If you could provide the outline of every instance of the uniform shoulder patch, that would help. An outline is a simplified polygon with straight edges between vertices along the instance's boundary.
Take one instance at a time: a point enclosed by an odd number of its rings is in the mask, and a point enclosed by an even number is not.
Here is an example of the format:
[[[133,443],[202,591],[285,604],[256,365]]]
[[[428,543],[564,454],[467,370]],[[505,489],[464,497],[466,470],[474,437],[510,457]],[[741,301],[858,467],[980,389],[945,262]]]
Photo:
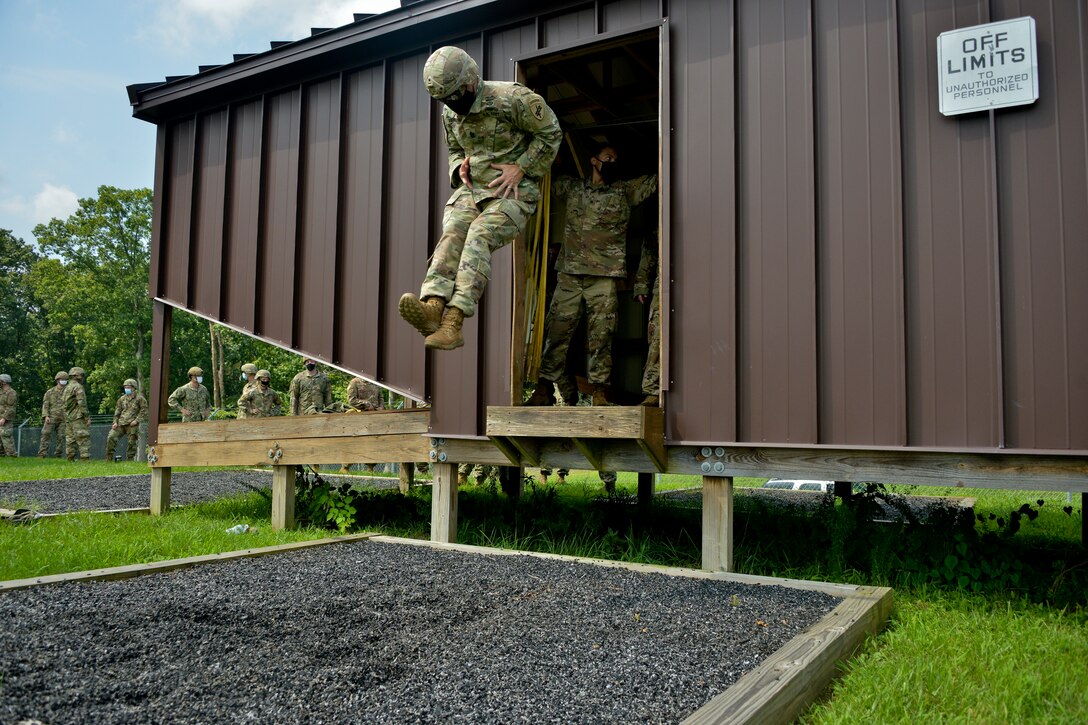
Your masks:
[[[534,117],[539,121],[543,121],[544,117],[544,106],[543,101],[538,98],[532,100],[529,105],[530,110]]]

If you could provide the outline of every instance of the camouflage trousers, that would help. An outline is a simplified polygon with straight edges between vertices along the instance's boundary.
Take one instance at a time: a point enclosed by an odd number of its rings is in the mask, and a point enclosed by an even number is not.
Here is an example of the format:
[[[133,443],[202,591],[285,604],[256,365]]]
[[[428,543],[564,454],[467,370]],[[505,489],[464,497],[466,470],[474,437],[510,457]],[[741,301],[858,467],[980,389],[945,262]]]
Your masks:
[[[651,300],[649,320],[647,326],[648,346],[647,357],[644,368],[642,382],[642,392],[647,395],[657,395],[660,391],[660,306],[656,286]]]
[[[614,491],[617,475],[616,471],[598,471],[598,476],[608,491]],[[549,477],[552,473],[553,469],[549,468],[543,468],[539,471],[544,478]],[[566,478],[569,474],[569,469],[561,467],[558,471],[558,475]]]
[[[440,297],[449,305],[460,309],[467,318],[473,316],[490,278],[492,254],[513,240],[524,228],[528,218],[535,209],[535,204],[507,199],[487,199],[476,205],[469,193],[454,197],[445,208],[442,234],[432,256],[429,268],[421,287],[420,298]]]
[[[90,460],[90,441],[89,420],[81,419],[67,419],[65,429],[68,460],[74,460],[77,456],[85,460]]]
[[[17,453],[15,446],[13,434],[13,423],[8,421],[2,426],[0,426],[0,456],[8,456],[15,457]]]
[[[565,374],[568,349],[584,308],[587,321],[587,378],[593,384],[608,384],[612,367],[611,346],[617,319],[616,279],[608,277],[573,275],[558,273],[556,287],[553,294],[546,321],[545,343],[540,370],[540,379],[554,382]]]
[[[65,443],[65,422],[63,418],[58,419],[52,418],[42,424],[38,457],[45,457],[50,455],[49,448],[55,447],[55,456],[60,457],[64,455],[66,446]],[[55,446],[51,445],[55,437]]]
[[[458,465],[458,474],[465,477],[474,476],[479,484],[483,483],[488,479],[498,479],[499,475],[499,467],[492,465],[474,464],[465,464],[463,463]]]
[[[117,443],[121,437],[127,437],[126,456],[126,460],[131,461],[135,461],[136,451],[138,446],[139,432],[139,423],[133,423],[128,425],[120,425],[115,429],[111,429],[108,435],[106,445],[106,460],[113,461]]]

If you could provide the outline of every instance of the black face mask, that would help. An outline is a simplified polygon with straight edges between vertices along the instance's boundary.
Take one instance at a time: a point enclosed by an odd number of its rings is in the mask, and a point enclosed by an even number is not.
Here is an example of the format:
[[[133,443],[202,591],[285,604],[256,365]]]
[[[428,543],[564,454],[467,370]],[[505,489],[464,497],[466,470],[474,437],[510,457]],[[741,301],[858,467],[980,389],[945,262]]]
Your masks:
[[[263,387],[267,387],[270,383],[270,381],[266,380],[261,380],[259,384]]]
[[[598,172],[606,184],[610,184],[619,179],[622,168],[618,161],[604,161],[598,158],[600,165]]]
[[[467,115],[473,104],[476,98],[477,92],[467,88],[463,88],[456,91],[445,98],[441,99],[442,103],[448,107],[456,114],[460,116]]]
[[[315,370],[316,366],[317,365],[313,363],[309,363],[304,366],[308,369],[307,370],[311,371]]]

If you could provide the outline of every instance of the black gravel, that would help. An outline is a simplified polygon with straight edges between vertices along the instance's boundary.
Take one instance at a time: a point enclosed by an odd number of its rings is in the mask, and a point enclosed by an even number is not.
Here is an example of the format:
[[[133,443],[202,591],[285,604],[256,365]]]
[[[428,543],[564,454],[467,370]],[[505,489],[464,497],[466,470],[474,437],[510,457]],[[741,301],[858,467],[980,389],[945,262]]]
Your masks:
[[[100,510],[148,507],[150,499],[150,474],[129,475],[31,481],[0,482],[0,507],[12,508],[17,505],[44,513],[53,513],[82,510]],[[255,489],[270,489],[272,472],[239,470],[224,471],[174,472],[171,477],[171,505],[181,505],[214,500]],[[362,486],[383,488],[398,486],[397,479],[384,478],[352,477],[352,481]],[[323,475],[327,480],[339,477]]]
[[[189,723],[676,722],[695,710],[829,611],[839,600],[823,594],[776,587],[682,578],[520,556],[490,556],[364,541],[117,581],[70,584],[0,594],[0,722]]]

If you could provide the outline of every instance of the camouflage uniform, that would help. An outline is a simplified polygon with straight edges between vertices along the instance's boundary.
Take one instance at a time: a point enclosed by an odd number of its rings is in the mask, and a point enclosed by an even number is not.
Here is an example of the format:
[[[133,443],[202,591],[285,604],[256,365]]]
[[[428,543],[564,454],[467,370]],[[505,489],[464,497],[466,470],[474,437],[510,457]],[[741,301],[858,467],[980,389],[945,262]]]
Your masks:
[[[118,439],[122,437],[127,437],[126,453],[126,460],[131,461],[135,460],[139,437],[139,428],[142,421],[146,420],[148,407],[145,397],[138,391],[134,389],[132,394],[122,394],[117,402],[113,419],[113,423],[116,427],[111,429],[107,438],[105,460],[113,461]]]
[[[17,397],[16,391],[8,385],[7,387],[0,387],[0,418],[3,422],[0,426],[0,456],[17,457],[13,435],[13,422],[16,415]]]
[[[77,453],[82,460],[90,460],[90,446],[89,411],[84,388],[80,381],[73,376],[69,380],[64,393],[63,401],[65,412],[65,425],[67,452],[67,460],[74,460]]]
[[[660,308],[658,292],[658,285],[654,284],[658,265],[656,239],[650,236],[643,245],[639,268],[636,275],[633,292],[636,297],[651,295],[649,318],[647,328],[648,348],[642,381],[642,391],[647,395],[658,395],[660,391]]]
[[[186,383],[175,390],[168,398],[168,406],[189,411],[187,416],[183,411],[182,422],[199,422],[207,420],[211,411],[211,400],[207,388],[200,383],[194,388],[190,383]]]
[[[315,370],[312,375],[306,370],[295,375],[290,384],[290,397],[291,415],[306,415],[319,414],[333,402],[330,384],[326,375],[322,372]]]
[[[657,191],[657,177],[652,175],[608,184],[595,184],[590,181],[559,176],[553,185],[554,195],[568,198],[564,238],[556,265],[557,282],[547,314],[545,340],[540,370],[541,380],[554,382],[564,373],[568,348],[585,306],[587,320],[588,380],[600,386],[609,382],[612,367],[611,344],[616,325],[617,302],[616,279],[626,276],[625,252],[627,228],[632,208]]]
[[[42,409],[43,425],[41,433],[38,456],[43,458],[49,455],[49,448],[55,447],[57,457],[63,456],[65,449],[65,413],[63,401],[65,386],[61,385],[58,383],[47,390],[43,397]],[[56,442],[55,446],[50,446],[55,436]]]
[[[466,114],[458,115],[447,106],[443,106],[442,121],[447,143],[450,181],[455,190],[447,202],[443,219],[443,233],[437,244],[421,289],[420,298],[439,297],[471,318],[490,278],[491,254],[508,243],[523,230],[540,197],[539,180],[548,172],[563,138],[557,118],[540,96],[517,83],[479,80],[477,96]],[[517,164],[525,174],[517,188],[517,198],[503,198],[498,189],[487,186],[502,174],[491,164]],[[458,171],[466,158],[470,158],[471,189],[463,184]],[[447,52],[443,47],[432,58]],[[435,89],[427,88],[437,98]]]
[[[353,408],[360,411],[372,411],[384,409],[380,386],[368,381],[361,377],[355,377],[350,382],[347,390],[348,404]]]
[[[251,363],[247,363],[241,366],[242,374],[242,378],[244,382],[243,388],[238,402],[237,419],[245,419],[248,415],[248,411],[242,406],[241,401],[251,389],[259,388],[256,378],[258,370],[255,364]]]
[[[260,385],[249,386],[237,401],[239,413],[246,412],[245,417],[253,418],[279,416],[283,414],[282,409],[282,400],[279,393],[270,388],[262,389]]]
[[[475,477],[478,485],[483,485],[487,479],[492,479],[497,480],[499,476],[499,467],[492,465],[474,464],[463,463],[458,465],[458,474],[459,484],[467,483],[467,479],[471,476]]]

